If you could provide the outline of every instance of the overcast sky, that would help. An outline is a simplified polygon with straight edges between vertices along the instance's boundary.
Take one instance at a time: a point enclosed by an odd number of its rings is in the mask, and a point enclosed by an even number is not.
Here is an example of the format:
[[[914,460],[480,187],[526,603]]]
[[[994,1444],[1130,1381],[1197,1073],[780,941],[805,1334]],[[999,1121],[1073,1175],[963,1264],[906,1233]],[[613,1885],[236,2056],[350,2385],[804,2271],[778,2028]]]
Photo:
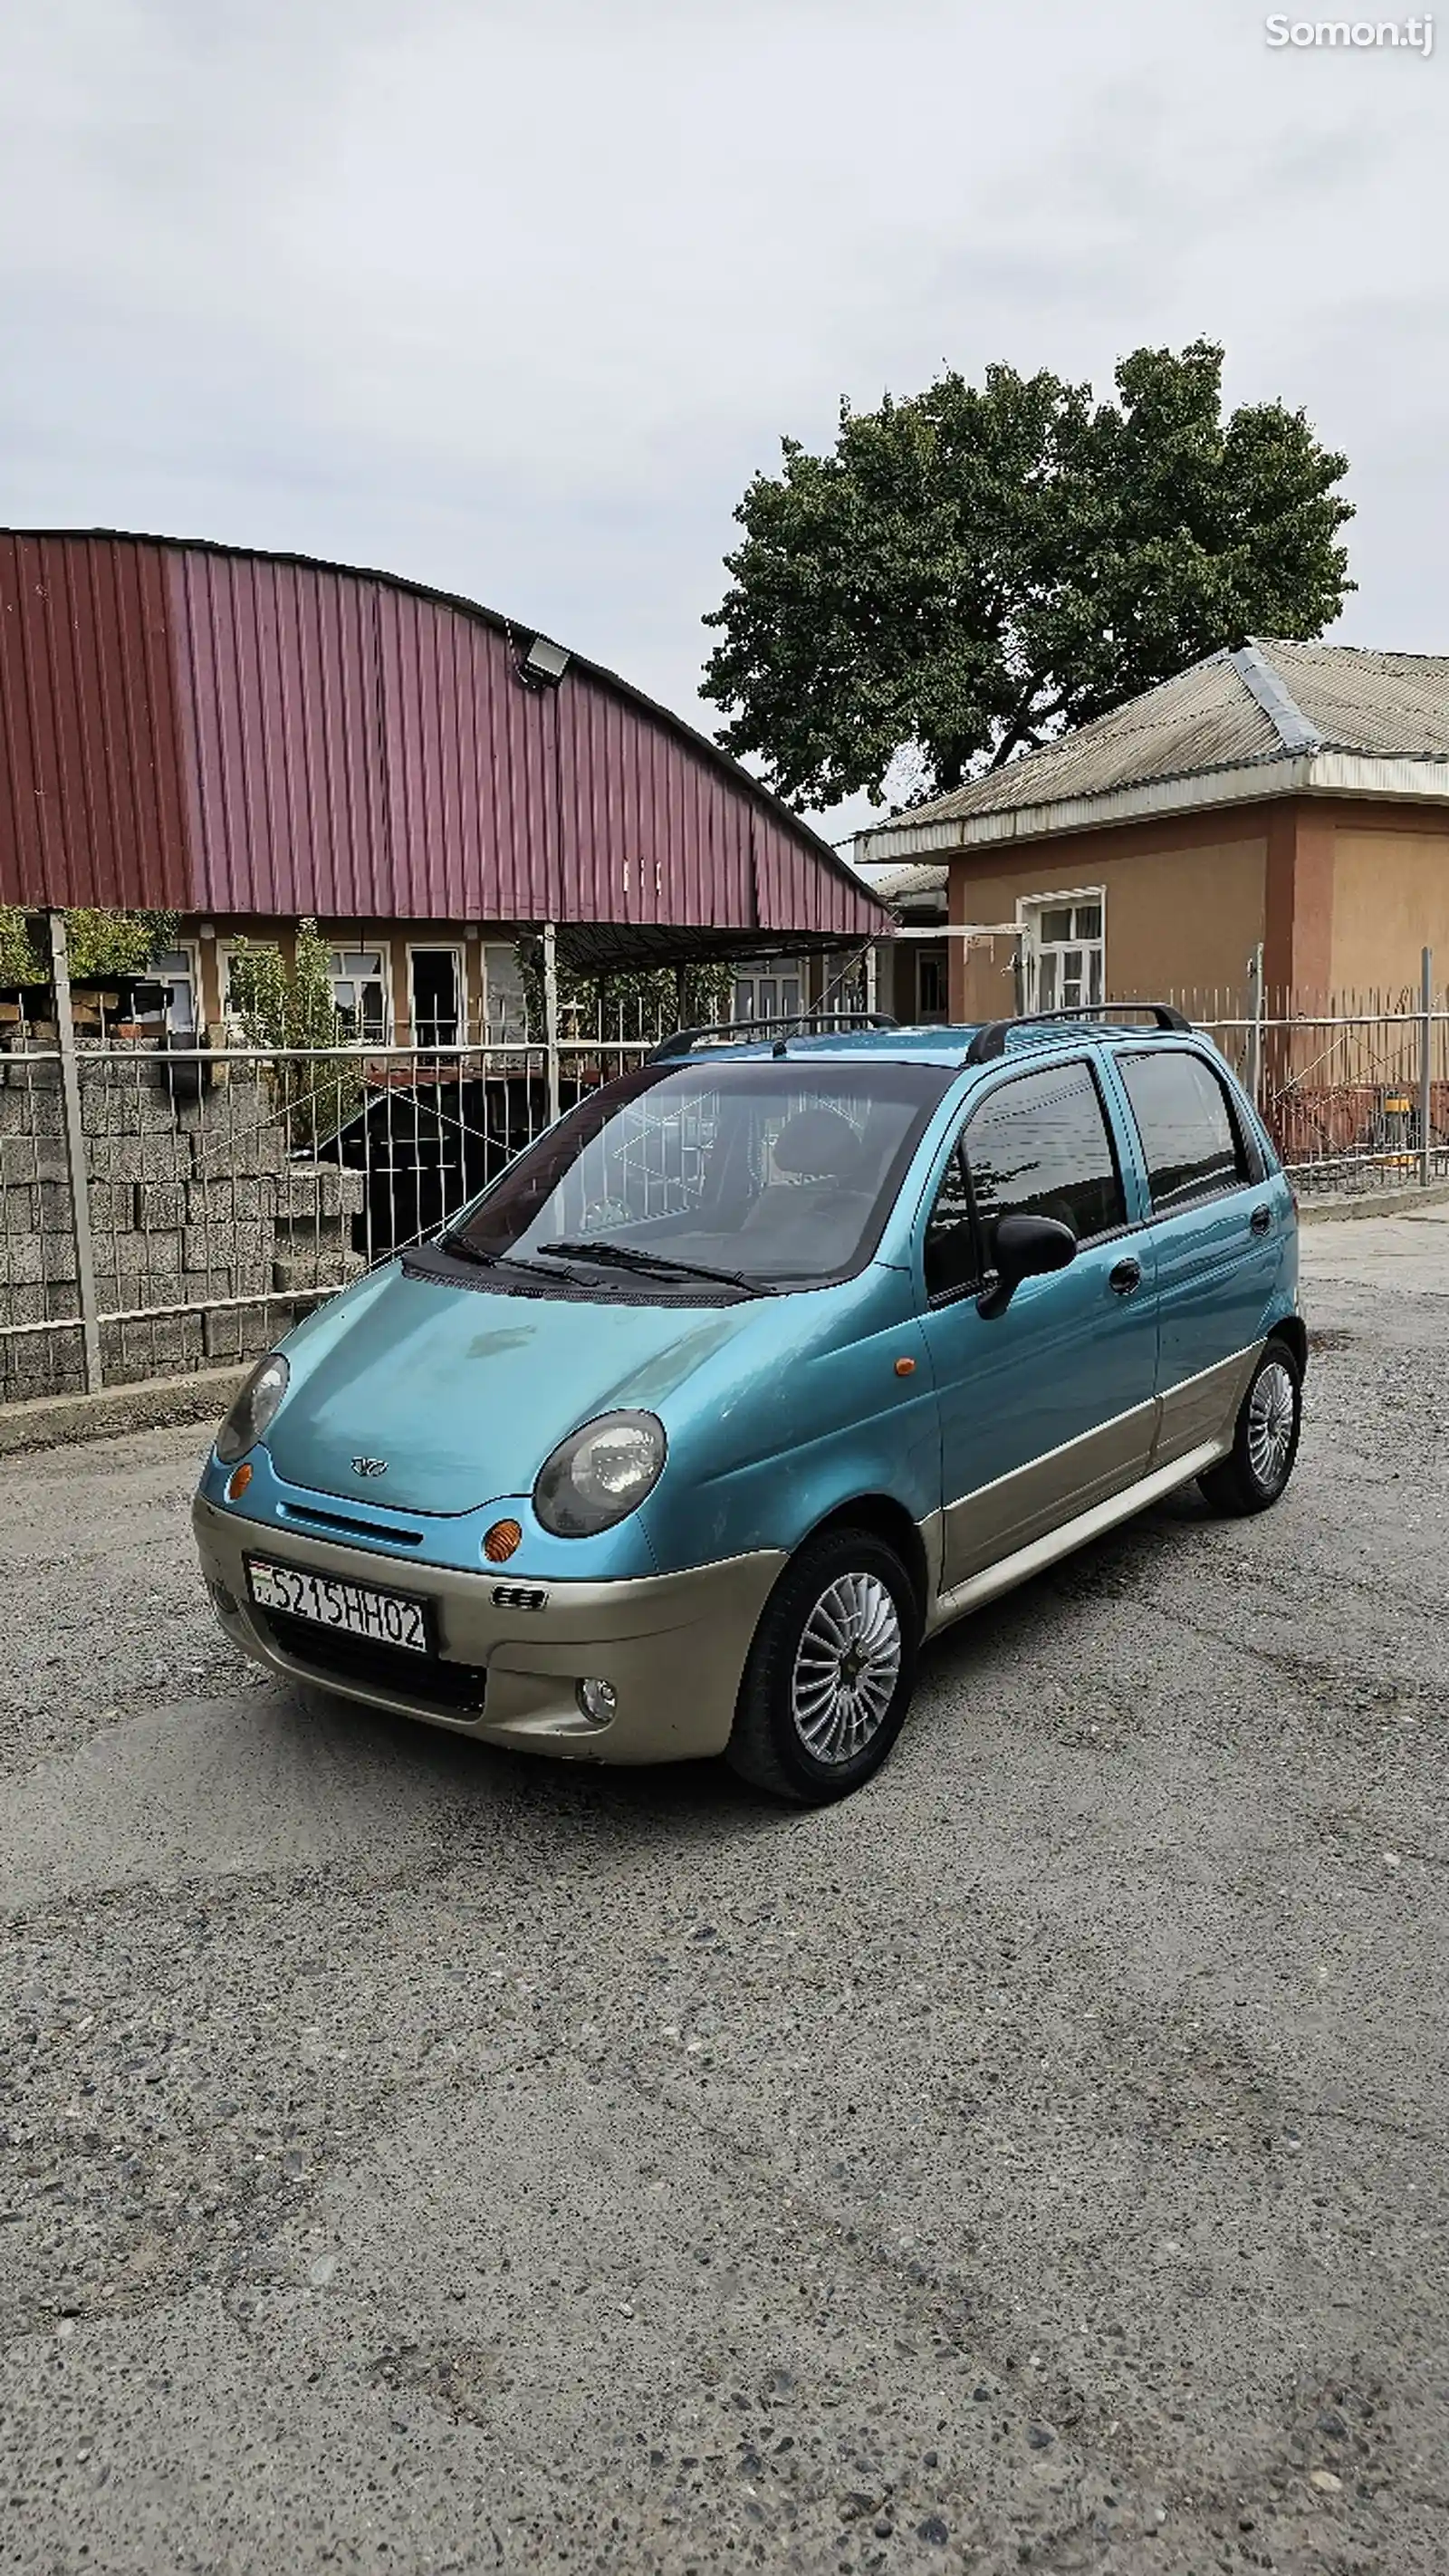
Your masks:
[[[7,10],[0,42],[0,522],[155,529],[374,564],[476,597],[551,632],[712,728],[695,695],[735,502],[753,469],[774,466],[781,432],[828,444],[842,394],[860,406],[999,359],[1109,386],[1113,361],[1138,343],[1226,342],[1230,400],[1282,396],[1352,457],[1354,599],[1336,633],[1351,641],[1449,652],[1448,13],[1435,52],[1270,49],[1263,10],[1232,0],[586,0],[34,0]]]

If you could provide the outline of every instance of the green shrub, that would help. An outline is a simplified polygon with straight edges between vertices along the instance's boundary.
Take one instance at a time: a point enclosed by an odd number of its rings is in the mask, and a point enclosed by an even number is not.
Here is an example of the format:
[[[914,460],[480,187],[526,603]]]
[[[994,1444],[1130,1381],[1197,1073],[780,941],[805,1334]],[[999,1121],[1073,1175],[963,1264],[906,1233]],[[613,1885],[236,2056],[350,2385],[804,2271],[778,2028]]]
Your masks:
[[[329,948],[311,919],[298,924],[293,963],[289,970],[275,946],[239,940],[229,954],[232,1005],[248,1046],[279,1052],[266,1071],[274,1099],[286,1118],[294,1151],[315,1151],[355,1115],[365,1093],[361,1073],[341,1056],[345,1041],[331,989]],[[327,1060],[290,1055],[288,1050],[320,1048],[339,1051]]]

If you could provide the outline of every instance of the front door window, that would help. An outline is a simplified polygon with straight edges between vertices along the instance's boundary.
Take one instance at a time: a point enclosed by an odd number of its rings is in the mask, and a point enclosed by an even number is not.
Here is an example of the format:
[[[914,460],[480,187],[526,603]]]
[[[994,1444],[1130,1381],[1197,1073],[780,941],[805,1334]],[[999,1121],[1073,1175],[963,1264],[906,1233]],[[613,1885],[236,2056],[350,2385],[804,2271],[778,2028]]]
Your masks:
[[[1126,1217],[1122,1185],[1098,1087],[1089,1066],[1080,1062],[1020,1075],[994,1091],[967,1124],[965,1146],[976,1210],[984,1230],[1006,1214],[1037,1214],[1069,1224],[1081,1243],[1123,1227]]]
[[[941,1435],[943,1579],[949,1589],[1133,1481],[1146,1467],[1153,1437],[1157,1323],[1151,1254],[1143,1250],[1139,1293],[1118,1294],[1111,1275],[1123,1256],[1124,1194],[1113,1128],[1091,1065],[1080,1061],[1029,1070],[1002,1081],[969,1113],[946,1164],[922,1242],[926,1303],[921,1324],[931,1356]],[[992,1281],[995,1225],[1012,1213],[1039,1213],[1070,1224],[1079,1241],[1075,1256],[1061,1272],[1025,1281],[1004,1313],[982,1314],[978,1293]]]

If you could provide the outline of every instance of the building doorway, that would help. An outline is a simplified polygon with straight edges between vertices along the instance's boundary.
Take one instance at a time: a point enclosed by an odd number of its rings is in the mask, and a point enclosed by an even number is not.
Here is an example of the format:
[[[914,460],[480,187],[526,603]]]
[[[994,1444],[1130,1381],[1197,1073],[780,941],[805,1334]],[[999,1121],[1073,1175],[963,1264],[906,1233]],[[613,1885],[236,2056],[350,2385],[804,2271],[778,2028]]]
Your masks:
[[[412,1042],[420,1047],[443,1047],[457,1045],[463,1037],[462,1020],[463,969],[461,952],[454,946],[414,946],[409,948],[409,1005]]]

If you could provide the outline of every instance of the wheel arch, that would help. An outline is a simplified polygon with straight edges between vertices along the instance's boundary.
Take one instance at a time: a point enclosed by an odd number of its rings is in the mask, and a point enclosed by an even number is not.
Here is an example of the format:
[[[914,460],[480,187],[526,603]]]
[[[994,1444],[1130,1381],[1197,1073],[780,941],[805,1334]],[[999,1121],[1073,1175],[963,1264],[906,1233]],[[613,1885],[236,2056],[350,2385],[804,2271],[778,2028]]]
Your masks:
[[[902,1561],[912,1585],[923,1630],[929,1607],[929,1577],[925,1546],[919,1530],[906,1508],[892,1496],[876,1492],[859,1495],[835,1506],[806,1533],[800,1545],[838,1528],[862,1528],[889,1544]]]
[[[1267,1336],[1268,1341],[1278,1340],[1286,1346],[1296,1363],[1300,1379],[1306,1375],[1309,1345],[1307,1329],[1301,1318],[1295,1314],[1278,1319],[1271,1327]]]

